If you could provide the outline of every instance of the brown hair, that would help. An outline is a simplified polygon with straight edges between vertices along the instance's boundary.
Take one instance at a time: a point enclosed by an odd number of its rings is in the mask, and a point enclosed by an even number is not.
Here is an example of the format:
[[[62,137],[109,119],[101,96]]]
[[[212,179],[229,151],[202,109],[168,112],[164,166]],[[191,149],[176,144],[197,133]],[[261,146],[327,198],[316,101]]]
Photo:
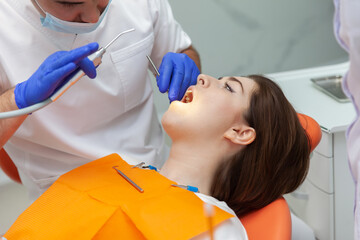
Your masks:
[[[248,124],[256,130],[256,137],[254,141],[230,159],[221,163],[216,172],[212,184],[211,190],[211,195],[218,199],[227,203],[236,213],[238,217],[257,209],[264,207],[284,194],[294,191],[304,180],[308,171],[310,150],[306,133],[300,123],[296,112],[284,95],[278,85],[266,77],[258,75],[245,76],[257,82],[257,87],[252,94],[249,108],[244,115],[244,117]]]

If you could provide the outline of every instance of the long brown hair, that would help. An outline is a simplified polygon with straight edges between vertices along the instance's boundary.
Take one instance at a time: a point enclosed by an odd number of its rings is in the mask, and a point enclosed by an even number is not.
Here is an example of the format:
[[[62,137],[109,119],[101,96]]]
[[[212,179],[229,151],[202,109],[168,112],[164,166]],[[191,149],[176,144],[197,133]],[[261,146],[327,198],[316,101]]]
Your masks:
[[[264,207],[284,194],[294,191],[305,179],[309,165],[310,146],[305,131],[298,120],[297,113],[288,101],[281,90],[276,83],[263,76],[257,75],[245,76],[255,81],[258,86],[251,96],[250,105],[244,117],[248,124],[256,130],[256,137],[254,141],[230,159],[223,162],[218,168],[213,180],[211,190],[211,195],[218,199],[227,203],[236,213],[238,217],[257,209]]]

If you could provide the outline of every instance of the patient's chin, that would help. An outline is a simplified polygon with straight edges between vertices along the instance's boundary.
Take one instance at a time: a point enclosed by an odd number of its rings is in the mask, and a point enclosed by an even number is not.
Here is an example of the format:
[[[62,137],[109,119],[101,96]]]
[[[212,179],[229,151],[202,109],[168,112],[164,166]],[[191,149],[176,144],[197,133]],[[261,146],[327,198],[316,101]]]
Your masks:
[[[165,131],[168,133],[167,130],[171,125],[172,119],[171,121],[172,116],[171,115],[171,111],[170,113],[168,109],[164,114],[161,119],[161,123]]]
[[[163,114],[161,121],[163,128],[167,134],[171,137],[171,135],[177,134],[176,132],[184,130],[183,129],[184,125],[183,118],[175,111],[171,111],[170,108]]]

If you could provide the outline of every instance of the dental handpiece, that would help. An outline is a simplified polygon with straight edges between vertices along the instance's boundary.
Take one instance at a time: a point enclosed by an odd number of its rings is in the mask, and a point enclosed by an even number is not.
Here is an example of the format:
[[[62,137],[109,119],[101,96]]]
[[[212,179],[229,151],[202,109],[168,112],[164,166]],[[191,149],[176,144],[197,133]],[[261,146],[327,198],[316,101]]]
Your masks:
[[[29,106],[25,108],[15,110],[6,112],[0,112],[0,119],[10,118],[25,115],[31,113],[44,107],[50,103],[55,101],[66,91],[81,78],[86,74],[79,68],[73,73],[71,78],[60,88],[50,97],[39,103]],[[109,43],[104,47],[102,47],[94,53],[87,57],[94,63],[95,67],[99,66],[102,61],[102,57],[105,53],[108,47],[122,35],[135,30],[134,28],[124,31],[119,34]]]
[[[66,84],[65,84],[54,93],[50,98],[53,102],[55,101],[66,91],[81,78],[86,74],[79,68],[67,82]],[[94,63],[95,67],[97,67],[101,64],[103,55],[104,55],[108,47],[114,42],[122,35],[135,30],[134,28],[124,31],[119,34],[109,43],[104,47],[102,47],[88,57],[88,59],[92,61]]]

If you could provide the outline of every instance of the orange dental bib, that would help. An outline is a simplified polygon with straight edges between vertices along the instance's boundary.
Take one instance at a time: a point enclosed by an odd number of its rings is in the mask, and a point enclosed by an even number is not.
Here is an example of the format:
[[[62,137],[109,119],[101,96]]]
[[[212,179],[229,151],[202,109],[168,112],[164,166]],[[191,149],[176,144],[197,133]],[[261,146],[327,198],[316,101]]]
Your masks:
[[[208,222],[204,214],[203,201],[197,197],[194,193],[171,185],[176,183],[167,179],[155,171],[136,168],[132,168],[115,153],[79,167],[63,175],[40,197],[26,210],[22,213],[4,237],[9,240],[16,239],[40,239],[116,239],[189,239],[209,229]],[[216,207],[212,224],[216,225],[234,216]],[[115,166],[145,191],[141,194],[111,167]]]

